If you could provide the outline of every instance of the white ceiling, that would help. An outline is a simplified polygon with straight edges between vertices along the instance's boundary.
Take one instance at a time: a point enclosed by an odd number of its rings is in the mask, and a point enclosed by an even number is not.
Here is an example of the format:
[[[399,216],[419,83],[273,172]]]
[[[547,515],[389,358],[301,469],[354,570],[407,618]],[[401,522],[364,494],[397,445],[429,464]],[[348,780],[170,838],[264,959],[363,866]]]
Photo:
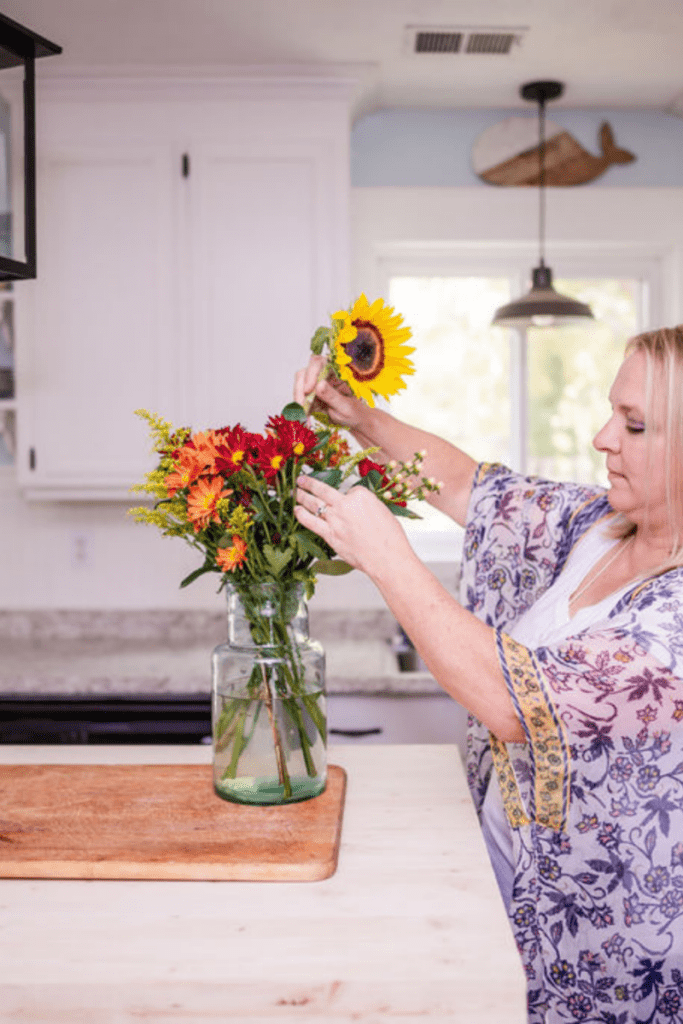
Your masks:
[[[518,94],[521,83],[538,78],[559,78],[567,87],[560,105],[576,108],[647,108],[683,113],[683,0],[0,0],[2,13],[64,47],[63,56],[39,61],[39,71],[87,67],[121,69],[129,65],[221,70],[243,65],[357,65],[362,75],[356,114],[384,107],[525,107]],[[509,55],[420,55],[404,52],[405,28],[410,25],[443,28],[473,26],[526,28],[522,40]]]

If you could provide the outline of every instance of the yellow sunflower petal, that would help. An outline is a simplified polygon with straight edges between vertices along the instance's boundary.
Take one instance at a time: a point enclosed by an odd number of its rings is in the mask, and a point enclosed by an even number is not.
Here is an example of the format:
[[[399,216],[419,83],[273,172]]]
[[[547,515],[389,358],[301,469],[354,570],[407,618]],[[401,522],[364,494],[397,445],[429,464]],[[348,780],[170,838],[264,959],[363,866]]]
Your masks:
[[[380,298],[370,303],[363,292],[355,301],[349,311],[340,310],[334,315],[335,325],[333,356],[341,377],[347,382],[356,396],[370,405],[374,405],[373,394],[387,397],[405,387],[402,377],[414,373],[413,363],[407,358],[415,349],[404,344],[412,337],[412,330],[404,325],[402,316]]]

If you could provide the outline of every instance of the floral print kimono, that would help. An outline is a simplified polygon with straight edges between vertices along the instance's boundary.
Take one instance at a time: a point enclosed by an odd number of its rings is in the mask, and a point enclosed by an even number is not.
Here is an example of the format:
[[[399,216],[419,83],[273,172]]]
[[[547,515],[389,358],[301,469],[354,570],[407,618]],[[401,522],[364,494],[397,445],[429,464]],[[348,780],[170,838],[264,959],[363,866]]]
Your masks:
[[[524,744],[503,744],[471,717],[468,741],[468,778],[476,806],[480,811],[492,769],[496,771],[513,837],[515,872],[510,919],[527,976],[529,1024],[587,1021],[602,1024],[683,1024],[683,569],[676,569],[627,590],[604,620],[555,645],[529,649],[513,641],[506,631],[559,574],[574,544],[590,526],[612,513],[603,489],[522,477],[497,464],[478,467],[470,501],[463,559],[462,598],[469,610],[496,630],[501,668],[527,738]]]

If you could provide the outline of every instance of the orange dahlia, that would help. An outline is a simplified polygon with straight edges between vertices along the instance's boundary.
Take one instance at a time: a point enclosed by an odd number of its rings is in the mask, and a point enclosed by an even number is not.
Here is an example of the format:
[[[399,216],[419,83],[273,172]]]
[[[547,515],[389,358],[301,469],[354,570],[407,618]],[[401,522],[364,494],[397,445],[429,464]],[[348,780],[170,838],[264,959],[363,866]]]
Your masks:
[[[224,481],[221,477],[216,476],[208,478],[199,478],[188,494],[187,511],[188,518],[193,524],[195,532],[209,525],[210,522],[220,522],[220,517],[217,510],[217,506],[220,500],[229,496],[233,492],[228,489],[222,490]]]
[[[228,548],[219,548],[216,552],[216,561],[220,569],[224,572],[233,572],[242,565],[246,559],[247,545],[245,541],[237,535],[232,535],[232,546]]]
[[[197,452],[191,448],[185,447],[180,450],[174,470],[165,477],[164,482],[170,497],[174,496],[177,492],[190,486],[200,475],[204,467],[202,459],[197,457]]]
[[[216,433],[211,430],[205,433],[200,431],[192,436],[186,446],[195,450],[196,456],[198,462],[202,464],[203,469],[213,472],[216,458]]]

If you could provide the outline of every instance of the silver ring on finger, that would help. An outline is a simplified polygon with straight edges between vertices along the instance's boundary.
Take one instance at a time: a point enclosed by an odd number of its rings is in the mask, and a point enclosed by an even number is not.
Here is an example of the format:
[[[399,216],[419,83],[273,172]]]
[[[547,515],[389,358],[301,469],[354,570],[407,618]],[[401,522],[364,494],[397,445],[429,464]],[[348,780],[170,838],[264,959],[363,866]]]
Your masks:
[[[325,512],[328,507],[326,503],[321,503],[318,507],[314,514],[317,518],[323,517]]]

